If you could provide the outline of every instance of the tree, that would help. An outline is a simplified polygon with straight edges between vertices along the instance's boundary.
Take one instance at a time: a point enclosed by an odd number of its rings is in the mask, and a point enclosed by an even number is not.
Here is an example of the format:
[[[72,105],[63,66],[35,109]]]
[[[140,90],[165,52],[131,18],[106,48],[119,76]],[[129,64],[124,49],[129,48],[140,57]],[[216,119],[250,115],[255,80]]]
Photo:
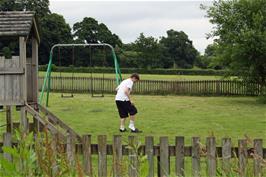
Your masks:
[[[196,59],[198,55],[197,51],[194,47],[191,40],[189,40],[187,35],[182,31],[179,32],[171,29],[167,31],[167,37],[162,37],[160,41],[160,44],[162,44],[165,58],[164,59],[167,64],[166,68],[167,67],[170,67],[170,63],[175,69],[175,67],[188,68],[192,68]]]
[[[98,23],[98,21],[93,18],[89,17],[85,17],[81,22],[78,22],[73,25],[74,37],[76,38],[76,42],[79,43],[107,43],[111,45],[116,49],[116,48],[120,48],[122,46],[122,42],[117,35],[111,32],[106,25],[102,23]],[[103,51],[100,49],[93,49],[93,53],[92,64],[94,66],[103,66],[104,61],[102,61],[103,59],[102,55]],[[106,49],[106,57],[105,66],[114,66],[113,58],[112,57],[110,49]],[[86,62],[90,54],[88,50],[86,51],[81,51],[79,57],[80,58],[84,58],[84,61],[80,63],[82,63]]]
[[[197,58],[196,62],[195,60],[195,65],[202,68],[207,68],[220,69],[224,69],[224,65],[223,67],[219,61],[219,58],[220,54],[219,55],[218,47],[219,47],[217,43],[213,43],[208,45],[205,50],[204,55],[201,56]]]
[[[77,37],[77,41],[79,42],[94,43],[108,43],[112,45],[114,48],[116,45],[120,46],[123,44],[117,35],[112,33],[105,24],[101,23],[99,25],[98,21],[93,18],[89,17],[85,17],[82,21],[83,22],[78,22],[73,25],[74,37]]]
[[[225,66],[230,70],[229,75],[236,75],[246,81],[259,83],[262,87],[266,85],[266,14],[266,0],[230,0],[224,1],[220,0],[215,2],[209,7],[201,7],[206,10],[211,23],[215,25],[213,32],[209,34],[209,37],[217,37],[216,41],[218,45],[220,64]]]
[[[40,64],[47,64],[48,62],[50,50],[53,45],[59,43],[71,43],[73,40],[71,33],[71,29],[69,25],[66,22],[63,16],[53,13],[52,14],[46,15],[42,20],[40,24],[42,30],[41,31],[42,38],[40,46],[39,56],[40,56],[39,60]],[[63,61],[62,65],[69,64],[71,60],[70,59],[67,61]]]
[[[134,51],[138,54],[138,61],[137,62],[139,67],[144,68],[156,68],[161,67],[160,58],[161,60],[161,55],[160,46],[158,42],[158,40],[151,36],[147,37],[142,33],[140,33],[140,35],[137,39],[133,44]]]
[[[19,3],[15,0],[1,0],[0,3],[0,11],[19,11],[23,10],[23,4],[21,3]]]
[[[22,10],[35,11],[36,13],[38,18],[42,18],[46,15],[51,13],[49,9],[49,0],[1,0],[0,3],[0,11],[24,11]]]

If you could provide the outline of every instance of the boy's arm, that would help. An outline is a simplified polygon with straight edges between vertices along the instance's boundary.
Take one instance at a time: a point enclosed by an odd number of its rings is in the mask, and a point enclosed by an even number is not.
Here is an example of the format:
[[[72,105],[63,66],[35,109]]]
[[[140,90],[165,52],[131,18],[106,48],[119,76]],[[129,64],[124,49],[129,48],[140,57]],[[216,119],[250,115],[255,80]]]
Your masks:
[[[128,97],[130,102],[132,103],[130,96],[130,90],[127,86],[125,89],[125,93],[127,97]]]

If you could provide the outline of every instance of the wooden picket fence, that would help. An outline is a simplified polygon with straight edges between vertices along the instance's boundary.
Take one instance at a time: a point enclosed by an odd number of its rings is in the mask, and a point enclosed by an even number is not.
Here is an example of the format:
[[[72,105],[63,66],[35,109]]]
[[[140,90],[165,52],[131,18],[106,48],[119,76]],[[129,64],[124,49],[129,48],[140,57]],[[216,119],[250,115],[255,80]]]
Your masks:
[[[142,94],[165,95],[218,95],[216,96],[224,95],[245,95],[254,96],[259,95],[260,91],[260,85],[253,83],[246,83],[241,81],[233,80],[207,80],[185,81],[174,81],[152,80],[142,80],[135,85],[134,86],[134,94]],[[92,91],[95,93],[115,93],[116,83],[114,79],[104,78],[95,78],[91,79],[90,77],[51,77],[51,91],[56,92],[62,92],[85,93],[91,93]],[[39,88],[41,88],[43,83],[43,77],[39,77]]]
[[[238,147],[232,147],[232,143],[230,138],[223,138],[221,146],[217,147],[216,141],[215,137],[206,137],[206,145],[201,144],[199,137],[192,137],[191,142],[191,146],[185,146],[184,136],[176,136],[174,145],[169,145],[169,138],[164,136],[159,138],[159,144],[155,146],[154,137],[150,136],[145,137],[145,144],[138,146],[138,137],[134,136],[128,136],[128,143],[122,144],[122,135],[114,135],[113,137],[112,144],[107,144],[107,135],[99,135],[97,138],[97,144],[92,144],[92,135],[83,135],[81,141],[76,140],[74,135],[69,133],[66,137],[65,143],[63,145],[68,159],[71,164],[75,163],[76,155],[79,154],[83,157],[83,169],[85,174],[89,176],[97,176],[104,177],[109,176],[107,171],[108,165],[112,167],[113,176],[118,177],[128,176],[133,177],[142,176],[139,170],[141,165],[139,158],[145,156],[146,158],[147,166],[146,171],[149,177],[158,176],[162,177],[171,176],[185,176],[186,167],[185,164],[185,158],[191,157],[192,176],[201,176],[202,171],[201,168],[203,165],[201,159],[206,159],[207,176],[219,176],[217,170],[218,166],[218,162],[222,164],[222,171],[227,177],[232,171],[232,162],[233,158],[238,158],[238,167],[234,176],[247,176],[248,163],[248,159],[253,159],[253,163],[252,172],[254,176],[262,176],[263,170],[265,173],[265,166],[266,150],[263,146],[263,139],[257,139],[253,140],[253,145],[250,145],[249,139],[238,140]],[[11,133],[4,133],[3,139],[4,143],[0,143],[0,151],[2,146],[14,146],[17,144],[11,142]],[[98,172],[93,167],[93,156],[98,156]],[[125,175],[123,171],[124,169],[123,164],[128,164],[127,175]],[[112,164],[108,164],[107,156],[112,156]],[[170,166],[174,164],[174,174],[170,173]],[[13,158],[8,154],[4,154],[4,157],[10,160]],[[128,157],[128,163],[125,163],[125,158],[122,157],[124,156]],[[58,138],[52,138],[53,141],[58,141]],[[173,160],[170,160],[170,157],[174,158],[174,163],[172,164]]]

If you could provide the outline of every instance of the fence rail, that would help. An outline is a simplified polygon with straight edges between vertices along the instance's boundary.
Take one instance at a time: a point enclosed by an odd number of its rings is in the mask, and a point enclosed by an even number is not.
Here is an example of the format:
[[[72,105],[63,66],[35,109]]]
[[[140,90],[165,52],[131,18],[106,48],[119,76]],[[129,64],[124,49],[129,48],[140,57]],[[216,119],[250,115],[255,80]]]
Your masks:
[[[251,83],[246,83],[241,81],[227,80],[209,80],[187,81],[173,81],[151,80],[142,80],[134,86],[134,94],[143,94],[166,95],[168,94],[173,95],[231,95],[243,95],[254,96],[259,95],[261,89],[259,84]],[[92,91],[95,93],[115,93],[116,83],[114,79],[102,78],[94,78],[92,79],[88,77],[51,77],[51,91],[56,92],[62,92],[85,93],[91,93]],[[39,77],[39,89],[42,86],[44,77]]]
[[[141,163],[138,157],[145,155],[148,166],[146,169],[149,177],[156,176],[170,176],[168,175],[184,176],[187,167],[185,165],[185,157],[191,157],[192,175],[195,176],[200,176],[202,173],[202,158],[206,159],[206,170],[208,176],[216,176],[218,172],[227,175],[232,174],[232,170],[240,176],[247,176],[248,171],[246,170],[250,169],[250,164],[248,164],[248,158],[253,159],[252,172],[254,176],[262,176],[265,169],[266,148],[263,148],[263,139],[254,139],[252,146],[247,139],[238,140],[238,147],[232,147],[231,138],[223,138],[221,146],[217,147],[215,137],[207,137],[205,145],[201,144],[199,137],[192,137],[191,142],[191,146],[185,146],[183,136],[177,136],[175,139],[175,145],[169,145],[168,137],[160,137],[159,145],[154,145],[154,138],[150,136],[145,137],[145,144],[140,146],[136,136],[128,136],[128,144],[122,144],[122,135],[113,135],[112,144],[107,144],[107,135],[99,135],[97,138],[97,144],[92,144],[92,135],[82,135],[82,143],[76,143],[74,136],[70,133],[66,138],[65,144],[56,143],[64,147],[69,163],[75,163],[75,159],[76,154],[81,154],[83,157],[83,169],[86,175],[98,174],[98,176],[107,176],[107,156],[112,155],[113,160],[111,165],[114,176],[125,176],[122,165],[124,164],[128,164],[127,170],[128,174],[127,176],[141,176],[139,169],[141,164]],[[4,133],[3,138],[4,142],[0,144],[0,151],[3,146],[15,146],[18,144],[11,142],[11,133]],[[92,165],[93,163],[92,156],[98,155],[98,167],[94,169]],[[235,170],[235,164],[231,163],[233,158],[237,158],[238,168]],[[11,161],[12,157],[8,154],[4,152],[4,157]],[[171,174],[170,166],[174,164],[174,174]],[[124,163],[125,159],[123,156],[128,156],[128,163]],[[218,164],[221,164],[221,168],[219,172],[218,168]],[[174,161],[169,159],[174,156]],[[53,138],[53,142],[57,140],[57,138]],[[99,171],[95,172],[96,169]]]

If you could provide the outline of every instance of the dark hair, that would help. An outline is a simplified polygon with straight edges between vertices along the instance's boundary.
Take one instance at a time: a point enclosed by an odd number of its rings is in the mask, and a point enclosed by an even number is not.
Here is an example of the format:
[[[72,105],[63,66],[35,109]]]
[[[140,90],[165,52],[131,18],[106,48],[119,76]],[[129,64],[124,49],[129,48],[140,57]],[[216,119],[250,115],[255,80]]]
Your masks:
[[[137,78],[135,79],[140,80],[139,74],[138,73],[135,73],[131,74],[130,78]]]

